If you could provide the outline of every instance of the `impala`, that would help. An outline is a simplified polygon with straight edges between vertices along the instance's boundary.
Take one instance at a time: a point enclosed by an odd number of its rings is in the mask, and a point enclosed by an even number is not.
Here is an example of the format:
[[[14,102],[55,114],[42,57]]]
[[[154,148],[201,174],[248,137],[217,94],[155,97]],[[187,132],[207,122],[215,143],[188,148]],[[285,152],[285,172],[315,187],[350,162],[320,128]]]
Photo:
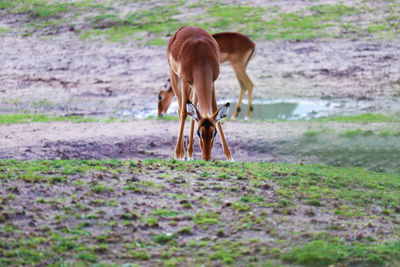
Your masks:
[[[175,150],[174,155],[176,159],[185,159],[184,134],[185,121],[188,115],[191,117],[190,133],[187,158],[192,160],[193,154],[193,142],[194,120],[198,125],[197,133],[199,137],[199,141],[202,152],[202,156],[204,160],[210,160],[214,139],[218,130],[225,155],[228,160],[233,160],[223,132],[220,120],[228,115],[229,102],[219,109],[217,105],[214,82],[219,77],[219,67],[220,51],[217,42],[208,32],[201,28],[184,26],[179,29],[171,38],[168,45],[167,54],[168,63],[170,68],[170,81],[172,89],[178,100],[178,112],[180,124],[179,133]],[[192,95],[193,104],[189,101]],[[177,86],[180,78],[181,86]]]
[[[220,63],[229,62],[233,69],[240,86],[240,93],[238,101],[233,113],[232,118],[233,120],[237,117],[241,110],[242,101],[247,90],[248,93],[248,108],[246,118],[249,118],[252,114],[253,109],[252,102],[253,89],[254,85],[252,81],[249,77],[246,71],[247,66],[254,54],[255,48],[255,43],[245,36],[239,33],[231,32],[223,32],[212,35],[217,42],[220,50]],[[158,96],[158,116],[165,115],[174,96],[174,93],[170,85],[170,78],[164,86],[164,89],[159,91]]]

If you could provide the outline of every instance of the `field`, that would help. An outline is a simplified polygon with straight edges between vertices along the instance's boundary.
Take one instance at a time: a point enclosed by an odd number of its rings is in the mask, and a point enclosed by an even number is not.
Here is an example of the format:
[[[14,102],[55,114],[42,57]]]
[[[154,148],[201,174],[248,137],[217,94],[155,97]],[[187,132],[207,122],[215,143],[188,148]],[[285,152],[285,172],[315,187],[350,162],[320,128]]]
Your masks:
[[[400,1],[289,1],[194,1],[80,0],[76,1],[28,0],[2,0],[0,7],[0,266],[349,266],[400,266],[400,75],[400,44]],[[323,102],[326,108],[335,107],[335,114],[323,117],[316,110],[309,114],[312,119],[276,119],[224,120],[223,127],[236,162],[226,162],[219,139],[214,143],[213,162],[200,161],[201,151],[195,141],[195,161],[176,161],[172,159],[178,132],[178,120],[173,112],[161,120],[155,117],[157,94],[168,77],[166,45],[171,35],[182,25],[197,25],[211,32],[239,31],[256,41],[256,53],[247,69],[255,85],[254,100]],[[236,101],[240,89],[230,65],[223,64],[216,84],[218,101]]]

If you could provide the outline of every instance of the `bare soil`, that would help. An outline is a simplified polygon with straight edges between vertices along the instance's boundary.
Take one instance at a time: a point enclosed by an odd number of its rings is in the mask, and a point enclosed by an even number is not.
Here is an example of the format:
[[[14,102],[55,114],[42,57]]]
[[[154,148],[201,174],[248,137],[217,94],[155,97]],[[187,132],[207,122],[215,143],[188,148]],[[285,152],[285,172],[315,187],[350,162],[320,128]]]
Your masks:
[[[168,68],[165,56],[165,47],[139,47],[133,43],[88,42],[79,40],[73,33],[65,33],[48,39],[33,37],[22,38],[13,36],[1,37],[0,48],[1,67],[0,72],[0,112],[49,112],[65,115],[73,114],[110,116],[121,110],[139,111],[156,109],[156,96],[168,75]],[[362,41],[339,40],[335,41],[273,42],[258,42],[256,55],[249,65],[248,72],[255,84],[254,99],[292,98],[327,99],[350,101],[363,101],[369,103],[363,110],[352,110],[352,112],[396,112],[399,108],[400,82],[400,45],[393,43]],[[52,123],[0,126],[1,145],[0,158],[36,159],[41,158],[161,158],[171,157],[175,143],[178,126],[176,122],[148,121],[135,121],[130,123],[94,124]],[[249,123],[227,122],[224,127],[236,160],[258,160],[300,162],[300,158],[293,158],[280,155],[279,142],[293,138],[292,134],[300,135],[314,127],[306,123],[271,123]],[[235,99],[239,93],[237,81],[229,65],[222,65],[221,74],[216,86],[218,99]],[[216,159],[223,159],[221,148],[217,143],[213,152]]]
[[[364,205],[355,210],[359,215],[342,215],[335,210],[349,202],[326,193],[321,199],[322,204],[314,205],[307,202],[307,194],[299,184],[289,184],[293,176],[302,175],[301,167],[293,173],[280,172],[267,164],[271,177],[256,178],[260,167],[252,169],[239,162],[235,168],[225,168],[225,162],[215,162],[206,166],[198,163],[180,165],[177,161],[153,163],[139,161],[138,162],[102,163],[90,162],[57,167],[57,163],[44,163],[41,167],[47,166],[47,171],[37,171],[29,176],[15,166],[2,167],[13,176],[22,176],[16,179],[1,179],[0,193],[4,206],[1,214],[4,222],[18,230],[2,232],[4,240],[10,241],[6,251],[16,245],[9,240],[28,240],[40,237],[52,236],[41,243],[30,243],[30,250],[15,249],[19,254],[6,253],[8,259],[47,265],[58,261],[74,265],[81,260],[117,264],[137,263],[143,266],[164,266],[163,261],[176,258],[185,266],[195,266],[207,260],[215,259],[206,266],[217,266],[226,265],[226,257],[210,257],[220,250],[224,251],[235,265],[246,266],[255,259],[261,262],[278,258],[280,253],[289,251],[291,247],[318,238],[340,238],[350,243],[364,240],[395,240],[398,215],[384,216],[381,205]],[[85,252],[97,255],[95,259],[79,256]],[[283,195],[283,190],[293,190],[294,194]],[[79,169],[89,166],[91,170],[84,173]],[[343,266],[352,265],[345,258]],[[11,261],[9,266],[19,266],[15,262]],[[356,259],[361,263],[366,259]]]
[[[39,39],[35,37],[1,37],[0,48],[1,67],[0,72],[1,85],[0,90],[1,112],[12,112],[24,110],[37,111],[50,111],[65,114],[111,114],[119,110],[129,109],[134,112],[146,109],[156,109],[156,94],[162,87],[165,80],[168,76],[168,67],[166,59],[166,47],[139,47],[133,43],[87,42],[79,39],[72,33],[66,33],[49,39]],[[400,90],[400,45],[396,43],[338,40],[336,41],[315,41],[293,42],[282,41],[268,42],[257,42],[256,55],[248,66],[248,72],[255,84],[254,99],[297,98],[319,98],[339,100],[370,100],[369,111],[392,111],[398,109]],[[236,99],[239,93],[239,87],[230,65],[224,64],[216,86],[218,98]]]
[[[67,122],[16,124],[0,127],[0,159],[9,159],[34,160],[39,159],[93,159],[116,158],[123,159],[172,158],[178,132],[177,121],[147,120],[134,120],[130,122],[96,123],[77,123]],[[329,163],[341,165],[339,161],[346,161],[347,153],[338,154],[334,152],[329,156],[329,150],[343,146],[350,153],[352,149],[358,148],[364,151],[366,159],[360,159],[366,166],[377,170],[388,162],[397,166],[395,158],[397,154],[392,151],[399,148],[398,139],[372,137],[357,144],[354,139],[339,138],[339,135],[358,128],[361,124],[330,122],[326,123],[306,122],[247,122],[227,121],[222,124],[235,161],[259,161],[301,163]],[[400,131],[399,123],[376,123],[362,126],[363,130],[379,133],[381,131]],[[383,153],[387,162],[375,165],[368,166],[368,156]],[[225,159],[220,141],[217,137],[213,150],[213,159]],[[321,140],[306,137],[306,132],[313,132],[328,131]],[[195,158],[201,158],[200,149],[195,140]],[[184,133],[189,134],[189,122]],[[326,151],[326,155],[317,155],[322,151]]]
[[[38,182],[3,179],[0,194],[5,204],[2,214],[7,223],[16,225],[20,231],[15,235],[9,232],[6,237],[19,240],[21,235],[32,236],[44,230],[43,225],[63,236],[64,229],[78,229],[79,224],[92,235],[82,235],[79,242],[93,244],[102,234],[107,236],[108,251],[97,251],[104,261],[123,263],[134,259],[129,246],[134,239],[137,246],[160,233],[172,234],[188,226],[193,227],[191,234],[181,233],[180,242],[185,253],[174,252],[172,256],[189,258],[202,249],[196,247],[186,250],[190,241],[217,243],[219,239],[240,240],[247,246],[246,256],[257,255],[264,249],[302,244],[314,234],[326,231],[349,242],[369,237],[378,240],[392,240],[398,225],[398,215],[394,214],[388,219],[381,214],[384,207],[372,205],[362,209],[364,216],[347,219],[334,213],[334,208],[348,203],[338,199],[324,199],[321,208],[306,204],[302,193],[290,200],[298,207],[274,206],[260,208],[252,203],[250,211],[244,213],[232,205],[249,194],[262,197],[268,203],[278,203],[286,187],[273,182],[255,186],[243,178],[226,181],[216,172],[201,178],[208,168],[196,166],[183,171],[178,169],[176,161],[169,166],[154,165],[144,166],[139,160],[134,167],[125,167],[117,176],[114,169],[84,174],[65,175],[65,181],[48,186],[46,178]],[[156,96],[168,76],[168,69],[164,47],[139,47],[134,42],[120,43],[82,41],[73,33],[68,32],[48,38],[0,36],[0,113],[29,112],[48,112],[60,115],[79,115],[111,116],[122,110],[139,111],[156,108]],[[254,95],[255,99],[298,98],[355,101],[365,101],[369,103],[363,110],[352,110],[343,112],[398,112],[400,99],[400,43],[367,41],[334,40],[293,42],[283,41],[257,42],[256,55],[249,65],[248,72],[255,84]],[[107,158],[130,159],[172,158],[178,131],[178,121],[152,120],[104,123],[83,123],[61,122],[0,125],[0,159],[34,160],[39,159],[102,159]],[[339,147],[336,143],[326,141],[331,137],[336,140],[339,134],[360,128],[377,133],[381,131],[400,131],[400,123],[375,123],[261,122],[226,121],[222,124],[235,161],[259,161],[299,163],[364,161],[365,148],[380,158],[372,168],[381,171],[380,160],[389,160],[396,172],[400,167],[395,161],[399,157],[400,145],[397,138],[379,139],[379,150],[369,144],[359,143],[364,149],[343,157],[335,151],[320,156],[316,152],[315,143],[321,148]],[[237,81],[229,65],[223,65],[216,87],[218,99],[235,99],[239,93]],[[207,229],[192,221],[201,210],[221,216],[224,228],[212,225]],[[146,248],[154,261],[150,263],[136,260],[148,266],[160,265],[164,255],[159,246]],[[155,215],[155,211],[168,208],[179,213],[173,217],[157,215],[158,223],[152,226],[143,220]],[[252,220],[263,218],[262,223],[238,230],[236,222],[245,221],[247,215]],[[225,159],[218,137],[213,152],[213,159]],[[318,132],[327,130],[322,140],[305,138],[307,132]],[[65,217],[69,206],[82,217]],[[354,142],[347,139],[340,144],[345,152]],[[95,220],[99,224],[90,222],[90,217],[102,209],[103,213]],[[93,191],[99,185],[111,187],[103,192]],[[195,145],[195,159],[201,157],[198,145]],[[287,174],[273,173],[278,178],[284,180]],[[113,200],[119,207],[104,204]],[[132,185],[133,190],[123,188],[123,185]],[[215,253],[208,247],[204,254]],[[257,237],[263,242],[249,242]],[[10,189],[17,198],[9,197]],[[56,201],[60,199],[67,199],[65,204]],[[239,265],[249,262],[246,257]]]

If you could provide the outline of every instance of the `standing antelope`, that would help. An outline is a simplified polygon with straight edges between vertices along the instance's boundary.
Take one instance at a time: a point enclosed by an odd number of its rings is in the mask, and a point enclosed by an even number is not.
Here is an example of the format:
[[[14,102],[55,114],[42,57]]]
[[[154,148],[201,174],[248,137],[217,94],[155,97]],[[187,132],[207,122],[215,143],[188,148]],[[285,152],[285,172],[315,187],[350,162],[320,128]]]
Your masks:
[[[253,110],[252,101],[253,89],[254,85],[246,72],[247,66],[254,54],[255,48],[255,43],[247,37],[239,33],[231,32],[223,32],[212,35],[217,42],[220,49],[220,63],[229,62],[233,69],[240,86],[240,95],[232,117],[233,120],[237,117],[241,110],[242,100],[247,90],[248,92],[248,109],[246,118],[250,118]],[[174,96],[173,90],[170,85],[170,79],[164,86],[164,90],[160,90],[158,97],[158,116],[161,116],[166,113]]]
[[[184,141],[183,136],[185,121],[188,115],[191,117],[191,123],[188,150],[188,159],[192,159],[193,155],[193,139],[194,121],[197,121],[198,127],[197,133],[199,137],[199,141],[202,152],[203,160],[211,160],[211,152],[215,137],[218,129],[226,158],[229,160],[233,160],[223,132],[220,120],[228,115],[229,102],[218,110],[216,99],[214,82],[219,77],[219,63],[220,53],[218,45],[214,38],[205,30],[197,27],[190,27],[184,26],[179,29],[171,38],[168,45],[167,54],[168,63],[170,68],[170,80],[172,89],[178,100],[178,112],[180,123],[179,133],[175,150],[175,159],[185,159],[185,154]],[[194,105],[188,100],[192,94]],[[178,83],[179,77],[181,81],[181,87],[179,88]],[[199,109],[196,108],[198,101]]]

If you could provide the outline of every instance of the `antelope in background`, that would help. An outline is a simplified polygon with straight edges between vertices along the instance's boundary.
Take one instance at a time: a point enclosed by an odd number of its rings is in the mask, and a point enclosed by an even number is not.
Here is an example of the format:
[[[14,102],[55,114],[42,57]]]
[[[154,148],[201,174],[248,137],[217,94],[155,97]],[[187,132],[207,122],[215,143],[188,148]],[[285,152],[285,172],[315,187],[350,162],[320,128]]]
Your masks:
[[[175,150],[175,159],[185,159],[184,134],[184,128],[186,119],[189,114],[191,118],[190,132],[188,148],[188,159],[193,159],[193,143],[194,121],[197,121],[198,127],[197,131],[203,159],[206,160],[211,160],[211,152],[216,134],[218,129],[226,158],[233,161],[230,150],[226,142],[220,120],[228,115],[229,103],[227,103],[218,109],[215,92],[215,87],[214,83],[219,75],[220,50],[216,41],[208,32],[201,28],[183,26],[170,39],[167,50],[167,57],[170,70],[170,81],[172,89],[178,101],[178,112],[180,123],[179,133]],[[181,82],[180,89],[178,85],[179,77]],[[188,99],[192,98],[193,103]],[[199,103],[199,109],[196,108]]]
[[[241,110],[242,101],[247,90],[248,92],[248,109],[246,119],[250,118],[253,110],[252,103],[253,88],[254,84],[246,72],[246,69],[249,62],[254,55],[255,47],[255,43],[247,37],[239,33],[231,32],[223,32],[221,33],[217,33],[211,36],[217,41],[220,51],[220,63],[229,62],[233,69],[240,86],[240,95],[232,117],[233,120],[237,117]],[[160,90],[158,94],[158,116],[163,116],[167,111],[172,101],[174,95],[169,78],[167,82],[164,86],[164,90]]]

